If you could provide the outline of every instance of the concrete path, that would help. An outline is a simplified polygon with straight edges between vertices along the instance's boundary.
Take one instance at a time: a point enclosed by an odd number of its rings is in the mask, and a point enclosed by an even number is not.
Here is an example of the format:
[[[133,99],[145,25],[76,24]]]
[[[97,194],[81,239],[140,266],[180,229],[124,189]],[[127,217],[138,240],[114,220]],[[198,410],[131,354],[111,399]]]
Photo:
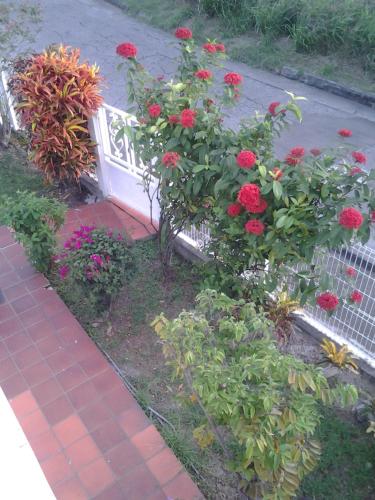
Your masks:
[[[53,43],[62,43],[81,48],[83,57],[98,63],[107,81],[107,85],[103,92],[106,102],[122,109],[127,107],[125,95],[124,73],[116,70],[119,59],[114,52],[116,47],[120,42],[131,41],[139,47],[139,60],[156,76],[163,74],[171,75],[176,65],[175,58],[177,51],[173,36],[145,24],[128,16],[120,9],[102,0],[39,0],[43,16],[43,24],[34,44],[36,49],[40,50]],[[368,169],[375,165],[375,110],[345,99],[265,71],[251,68],[243,64],[227,61],[225,65],[227,71],[235,71],[244,75],[243,96],[236,110],[231,110],[230,125],[235,126],[241,118],[249,117],[257,110],[264,111],[270,102],[285,100],[285,89],[305,98],[309,101],[301,103],[304,119],[302,124],[294,123],[277,142],[276,151],[283,156],[286,150],[295,145],[302,145],[307,148],[316,147],[320,148],[336,145],[344,141],[337,136],[337,130],[343,127],[353,129],[353,137],[349,140],[354,149],[360,149],[369,156]]]

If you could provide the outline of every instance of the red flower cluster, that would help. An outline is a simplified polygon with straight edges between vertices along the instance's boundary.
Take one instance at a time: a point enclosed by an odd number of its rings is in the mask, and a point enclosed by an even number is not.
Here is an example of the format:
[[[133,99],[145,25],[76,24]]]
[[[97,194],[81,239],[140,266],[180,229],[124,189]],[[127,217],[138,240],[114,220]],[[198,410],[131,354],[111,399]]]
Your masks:
[[[169,124],[173,125],[179,123],[179,116],[177,115],[170,115],[168,118]]]
[[[148,107],[148,110],[150,117],[155,118],[159,117],[161,113],[161,106],[157,104],[153,104]]]
[[[352,131],[348,129],[343,128],[338,131],[338,134],[343,137],[351,137],[352,135]]]
[[[216,53],[217,49],[216,44],[210,43],[205,43],[203,46],[203,48],[206,52],[211,53]]]
[[[347,207],[342,210],[339,215],[339,224],[348,229],[358,229],[362,225],[363,221],[363,217],[360,211],[352,207]]]
[[[224,77],[224,81],[227,85],[231,85],[236,86],[241,84],[243,80],[243,79],[241,75],[237,73],[231,72],[232,73],[227,73]]]
[[[350,170],[350,175],[353,176],[358,174],[362,174],[363,172],[363,171],[360,167],[356,166],[354,167]]]
[[[350,296],[350,301],[357,304],[361,303],[363,297],[361,293],[359,291],[355,290],[355,292],[354,290]]]
[[[243,150],[236,156],[236,160],[237,164],[240,168],[249,169],[253,167],[257,159],[256,154],[249,150]]]
[[[300,163],[302,159],[305,154],[305,151],[303,147],[298,146],[291,149],[285,159],[285,162],[289,165],[294,166]]]
[[[176,29],[175,34],[176,38],[183,40],[187,40],[192,38],[192,31],[188,28],[184,27],[180,27]]]
[[[265,226],[260,220],[256,219],[252,219],[247,222],[244,227],[246,232],[257,235],[257,236],[262,235],[265,229]]]
[[[321,150],[317,148],[312,148],[310,151],[311,154],[316,157],[320,155],[321,154]]]
[[[331,311],[335,310],[339,303],[338,297],[334,294],[330,292],[324,292],[317,297],[316,301],[318,306],[322,308],[323,310],[327,311]]]
[[[286,112],[286,110],[284,109],[279,110],[277,113],[276,108],[280,106],[281,103],[279,102],[271,102],[268,108],[269,113],[273,116],[275,116],[279,114],[280,113],[285,114]]]
[[[116,49],[116,53],[122,57],[127,58],[135,58],[137,54],[137,47],[134,45],[130,43],[123,43],[119,45],[118,45]]]
[[[207,80],[212,78],[212,73],[211,71],[204,69],[203,69],[196,71],[195,74],[196,77],[201,80]]]
[[[283,176],[283,173],[281,169],[277,167],[274,167],[272,171],[273,171],[275,175],[275,179],[278,180]]]
[[[260,204],[260,189],[256,184],[248,183],[243,185],[240,189],[238,193],[237,199],[240,204],[245,208],[249,210],[250,209]]]
[[[217,43],[216,45],[215,43],[216,51],[218,52],[225,53],[226,49],[225,50],[225,45],[221,43]]]
[[[248,204],[247,209],[250,213],[262,213],[267,209],[268,205],[266,201],[262,198],[260,198],[258,203],[255,203],[251,205],[250,203]]]
[[[366,163],[367,159],[366,155],[361,152],[357,151],[353,151],[352,154],[353,159],[358,163],[364,164]]]
[[[195,125],[196,113],[197,115],[196,111],[189,109],[184,109],[181,113],[180,118],[180,122],[183,128],[193,128]]]
[[[233,203],[227,206],[227,214],[231,217],[235,217],[241,214],[242,209],[241,205],[238,203]]]
[[[353,267],[349,266],[348,266],[345,271],[345,272],[347,276],[352,278],[356,276],[357,272]]]
[[[371,221],[374,222],[375,222],[375,210],[372,210],[371,213]]]
[[[163,155],[162,162],[166,167],[176,167],[180,159],[180,155],[176,152],[167,152]]]

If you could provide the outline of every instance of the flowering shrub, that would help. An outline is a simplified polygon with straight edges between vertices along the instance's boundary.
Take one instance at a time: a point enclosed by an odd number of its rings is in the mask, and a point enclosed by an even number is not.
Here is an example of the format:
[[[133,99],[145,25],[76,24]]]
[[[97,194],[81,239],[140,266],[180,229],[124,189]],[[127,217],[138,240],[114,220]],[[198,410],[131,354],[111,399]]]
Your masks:
[[[292,357],[281,354],[270,337],[273,327],[262,310],[251,303],[233,300],[212,290],[207,290],[198,295],[196,310],[191,312],[182,312],[176,320],[168,321],[163,314],[156,318],[153,325],[163,344],[163,352],[178,378],[182,379],[186,395],[192,395],[203,410],[203,421],[194,434],[202,435],[205,425],[206,435],[210,434],[223,449],[231,469],[239,473],[244,491],[251,498],[287,499],[295,496],[302,478],[314,468],[318,461],[320,453],[320,445],[313,437],[320,420],[319,402],[326,404],[338,403],[344,405],[353,403],[358,395],[354,386],[338,386],[330,387],[321,370]],[[212,438],[201,445],[208,446]]]
[[[94,144],[91,140],[87,127],[87,119],[97,111],[102,102],[99,89],[100,79],[97,66],[90,66],[86,63],[79,63],[80,50],[60,46],[57,50],[52,49],[31,57],[24,71],[13,76],[12,90],[20,102],[17,108],[23,124],[31,130],[31,151],[32,159],[48,180],[77,180],[82,173],[90,170],[94,162]]]
[[[98,229],[93,226],[81,226],[78,230],[74,231],[73,236],[65,242],[63,252],[54,258],[58,268],[58,273],[61,280],[67,280],[74,286],[79,286],[84,294],[90,297],[91,302],[101,305],[106,305],[120,290],[126,279],[130,277],[134,269],[134,261],[133,256],[121,233],[103,229]]]
[[[220,275],[239,277],[250,270],[255,281],[249,288],[264,286],[269,292],[277,286],[286,266],[303,263],[310,264],[315,250],[335,248],[358,239],[365,243],[369,238],[371,214],[375,206],[375,199],[367,184],[375,175],[353,169],[367,160],[362,152],[353,152],[351,158],[345,159],[325,154],[315,148],[310,154],[302,145],[292,148],[283,160],[275,158],[272,146],[275,135],[280,133],[292,115],[301,120],[301,115],[294,96],[286,103],[272,102],[265,115],[243,121],[237,132],[223,126],[224,107],[233,105],[239,97],[239,87],[244,78],[236,73],[226,73],[222,93],[213,95],[212,88],[211,67],[219,64],[226,54],[214,48],[216,42],[208,41],[198,53],[191,34],[177,30],[176,35],[179,40],[181,56],[176,78],[169,82],[151,77],[135,58],[128,59],[129,99],[135,102],[139,124],[135,130],[123,129],[131,138],[146,165],[145,182],[146,190],[151,177],[159,181],[157,194],[161,207],[161,218],[159,222],[159,238],[165,242],[169,261],[173,238],[188,224],[208,223],[211,231],[210,248],[214,261],[209,271],[211,275],[220,268]],[[300,290],[305,299],[319,289],[319,276],[314,272],[301,279]],[[350,134],[346,131],[340,134],[347,138]],[[267,276],[262,272],[268,266]],[[220,277],[214,286],[220,286]],[[322,293],[329,290],[321,286]]]
[[[33,193],[23,192],[18,192],[17,195],[11,198],[5,197],[0,200],[0,221],[14,229],[17,240],[22,243],[30,260],[40,272],[44,272],[48,271],[52,262],[51,259],[56,247],[56,233],[62,225],[64,221],[65,206],[54,199],[50,199],[38,196]]]

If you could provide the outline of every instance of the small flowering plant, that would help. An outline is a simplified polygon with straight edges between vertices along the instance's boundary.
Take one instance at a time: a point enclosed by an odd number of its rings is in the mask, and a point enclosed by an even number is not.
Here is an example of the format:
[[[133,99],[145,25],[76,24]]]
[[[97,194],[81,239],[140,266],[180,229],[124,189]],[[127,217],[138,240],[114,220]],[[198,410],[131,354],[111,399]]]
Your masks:
[[[63,252],[54,258],[60,279],[69,281],[75,286],[79,286],[85,294],[90,296],[91,301],[99,305],[108,305],[113,297],[118,294],[126,279],[130,277],[134,269],[134,258],[121,233],[102,228],[98,229],[93,226],[80,226],[65,243]]]

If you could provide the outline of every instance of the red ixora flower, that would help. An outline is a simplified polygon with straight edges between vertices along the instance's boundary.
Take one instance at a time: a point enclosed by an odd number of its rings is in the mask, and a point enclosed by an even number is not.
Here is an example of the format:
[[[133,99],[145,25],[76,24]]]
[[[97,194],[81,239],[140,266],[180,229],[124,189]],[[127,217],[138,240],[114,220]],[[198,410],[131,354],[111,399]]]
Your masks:
[[[163,155],[162,159],[162,163],[167,167],[176,167],[180,159],[180,155],[176,152],[167,152]]]
[[[180,118],[180,122],[183,128],[193,128],[195,125],[195,121],[197,112],[193,110],[189,109],[184,109],[181,113]]]
[[[219,52],[225,53],[226,49],[225,50],[225,45],[221,43],[216,43],[218,44],[215,44],[216,51]]]
[[[262,235],[265,229],[265,225],[260,220],[256,219],[252,219],[247,222],[244,227],[246,232],[257,235],[257,236]]]
[[[210,70],[203,69],[196,71],[194,74],[198,79],[203,80],[207,80],[212,78],[212,73]]]
[[[123,43],[117,46],[116,51],[116,53],[122,57],[127,58],[135,58],[137,54],[137,47],[131,43],[126,42],[128,43]]]
[[[357,274],[357,272],[354,267],[348,266],[345,271],[345,274],[350,277],[352,278],[356,276]]]
[[[231,73],[227,73],[224,77],[224,81],[227,85],[231,85],[236,86],[241,84],[243,80],[243,78],[240,74],[232,72]]]
[[[175,37],[182,40],[187,40],[192,38],[192,31],[188,28],[184,27],[180,27],[176,29],[175,33]]]
[[[242,206],[238,203],[233,203],[227,206],[227,213],[230,217],[234,217],[239,216],[242,210]]]
[[[355,161],[355,162],[359,163],[364,164],[366,163],[367,159],[366,155],[361,152],[357,151],[353,151],[352,153],[352,157]]]
[[[274,167],[273,170],[272,170],[275,175],[275,180],[279,180],[283,175],[283,173],[281,169],[277,167]]]
[[[317,148],[312,148],[311,150],[310,148],[310,153],[314,156],[316,157],[320,155],[321,154],[321,150]]]
[[[350,297],[350,301],[357,304],[361,303],[363,296],[358,290],[354,290],[351,294]]]
[[[347,207],[342,210],[339,215],[339,224],[348,229],[358,229],[362,225],[363,221],[363,217],[360,211],[352,207]]]
[[[351,137],[352,135],[352,131],[349,129],[343,128],[339,130],[338,129],[338,134],[343,137]]]
[[[256,162],[257,159],[256,154],[249,150],[243,150],[236,156],[236,160],[237,164],[240,168],[249,169],[253,167]]]
[[[252,204],[254,205],[249,204],[246,206],[247,210],[251,213],[262,213],[267,209],[268,205],[266,201],[262,198],[260,198],[258,203]]]
[[[211,53],[216,53],[217,50],[216,45],[217,44],[209,43],[205,43],[202,47],[206,52]]]
[[[371,213],[371,222],[375,222],[375,210],[372,210]]]
[[[291,149],[285,159],[285,162],[289,165],[294,166],[300,163],[305,153],[305,151],[303,147],[298,146]]]
[[[281,113],[285,115],[286,111],[285,109],[281,109],[280,111],[276,111],[276,108],[280,106],[282,104],[279,102],[271,102],[268,108],[269,113],[273,116],[276,116]]]
[[[177,115],[170,115],[168,118],[168,120],[169,124],[173,125],[179,123],[179,116]]]
[[[246,210],[249,206],[251,209],[254,205],[258,205],[260,202],[260,188],[256,184],[248,183],[243,185],[240,189],[238,193],[237,200]]]
[[[363,171],[360,167],[356,166],[354,167],[350,170],[350,171],[349,175],[352,176],[359,174],[362,174],[363,172]]]
[[[150,117],[155,118],[159,117],[161,113],[161,106],[157,104],[153,104],[148,107],[148,110]]]
[[[317,297],[316,300],[317,305],[326,311],[332,311],[336,309],[339,303],[338,297],[334,294],[330,292],[324,292]]]

